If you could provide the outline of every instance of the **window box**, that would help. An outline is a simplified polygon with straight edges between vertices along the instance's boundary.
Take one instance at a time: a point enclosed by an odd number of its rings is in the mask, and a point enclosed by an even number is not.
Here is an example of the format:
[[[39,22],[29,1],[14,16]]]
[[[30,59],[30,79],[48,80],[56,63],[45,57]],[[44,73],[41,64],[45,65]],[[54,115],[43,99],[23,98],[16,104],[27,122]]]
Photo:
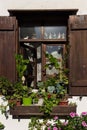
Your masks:
[[[16,117],[20,116],[18,117],[22,116],[20,117],[25,116],[44,116],[44,113],[40,112],[40,110],[39,106],[16,106],[12,108],[10,108],[10,114],[14,116],[18,116]],[[68,105],[64,106],[55,106],[52,111],[51,116],[55,116],[55,115],[63,117],[64,115],[64,117],[69,115],[70,112],[76,112],[76,106],[71,106]]]

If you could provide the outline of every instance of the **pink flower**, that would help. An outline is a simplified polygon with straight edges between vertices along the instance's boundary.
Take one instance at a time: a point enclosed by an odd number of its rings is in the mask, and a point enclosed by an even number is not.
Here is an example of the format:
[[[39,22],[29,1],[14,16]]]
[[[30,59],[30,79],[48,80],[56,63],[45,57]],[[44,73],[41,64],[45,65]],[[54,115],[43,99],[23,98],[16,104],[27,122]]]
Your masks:
[[[54,120],[57,120],[58,118],[58,116],[56,116],[55,115]]]
[[[51,128],[49,126],[47,130],[51,130]]]
[[[81,116],[82,114],[83,116],[87,115],[87,112],[82,112]]]
[[[76,113],[75,112],[71,112],[70,115],[70,117],[74,118],[76,115]]]
[[[46,123],[46,126],[50,126],[51,124],[50,123]]]
[[[65,127],[68,123],[69,122],[63,122],[63,124]]]
[[[87,123],[84,121],[82,121],[82,125],[83,127],[87,127]]]
[[[57,127],[53,127],[53,130],[58,130],[58,128]]]

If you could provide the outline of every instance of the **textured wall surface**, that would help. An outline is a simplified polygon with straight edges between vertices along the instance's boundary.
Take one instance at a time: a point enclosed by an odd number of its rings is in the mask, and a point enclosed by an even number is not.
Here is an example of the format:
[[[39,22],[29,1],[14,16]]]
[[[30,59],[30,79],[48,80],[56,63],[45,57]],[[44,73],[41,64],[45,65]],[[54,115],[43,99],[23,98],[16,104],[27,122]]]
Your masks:
[[[13,0],[0,0],[0,15],[8,15],[8,14],[7,10],[10,9],[55,9],[53,8],[60,9],[68,9],[72,8],[70,9],[74,8],[72,9],[76,8],[79,9],[79,13],[78,11],[79,14],[83,14],[87,12],[87,0],[17,0],[19,1]]]

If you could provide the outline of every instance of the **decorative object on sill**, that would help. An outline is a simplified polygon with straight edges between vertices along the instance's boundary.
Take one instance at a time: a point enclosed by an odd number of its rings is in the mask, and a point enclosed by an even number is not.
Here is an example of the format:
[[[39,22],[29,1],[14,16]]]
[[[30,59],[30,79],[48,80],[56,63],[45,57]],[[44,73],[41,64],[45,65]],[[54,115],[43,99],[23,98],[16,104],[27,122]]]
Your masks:
[[[58,35],[58,39],[62,38],[61,37],[61,33],[59,31]]]
[[[61,37],[63,38],[61,39],[65,39],[65,34],[63,32]]]
[[[29,39],[29,36],[25,36],[27,37],[24,37],[24,39]]]
[[[52,33],[49,34],[49,39],[52,39]]]
[[[48,39],[48,35],[45,31],[44,35],[44,39]]]
[[[1,121],[0,124],[0,130],[4,130],[5,126]]]

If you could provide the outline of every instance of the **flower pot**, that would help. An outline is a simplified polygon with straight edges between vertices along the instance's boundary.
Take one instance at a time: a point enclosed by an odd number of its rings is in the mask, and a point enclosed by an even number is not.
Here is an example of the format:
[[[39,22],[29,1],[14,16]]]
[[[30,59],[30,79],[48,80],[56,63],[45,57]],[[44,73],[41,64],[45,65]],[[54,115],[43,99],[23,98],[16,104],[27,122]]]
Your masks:
[[[32,98],[30,97],[26,97],[28,98],[24,97],[23,100],[23,105],[26,106],[30,106],[32,103]]]
[[[63,105],[68,105],[68,101],[66,100],[67,101],[64,100],[62,101],[61,102],[60,100],[59,105],[65,106]]]
[[[16,106],[20,106],[21,104],[21,100],[17,100],[16,102]]]
[[[11,106],[20,106],[21,104],[21,100],[11,99],[9,101],[8,99],[8,104]]]

